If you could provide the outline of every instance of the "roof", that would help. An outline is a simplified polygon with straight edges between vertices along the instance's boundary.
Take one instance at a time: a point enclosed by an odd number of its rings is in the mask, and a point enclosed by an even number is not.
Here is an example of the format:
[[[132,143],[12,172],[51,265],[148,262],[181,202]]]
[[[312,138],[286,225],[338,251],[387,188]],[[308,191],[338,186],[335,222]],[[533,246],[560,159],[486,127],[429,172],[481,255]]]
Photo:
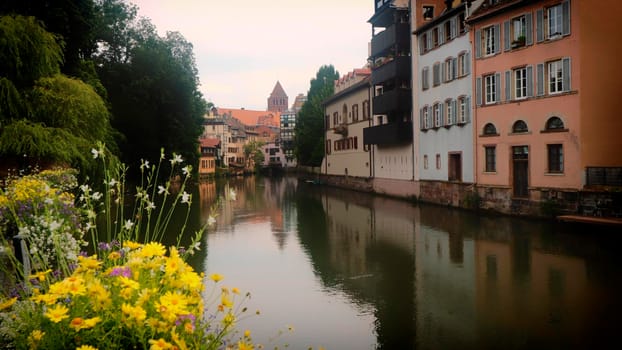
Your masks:
[[[270,93],[270,97],[287,97],[287,95],[284,90],[279,81],[277,81],[275,86],[271,94]]]
[[[215,148],[220,147],[220,140],[217,138],[201,138],[200,141],[200,146],[202,147]]]
[[[499,0],[498,2],[492,5],[489,4],[485,1],[480,7],[473,11],[471,15],[466,19],[466,22],[471,23],[476,22],[495,15],[500,12],[509,10],[516,7],[533,2],[533,0]]]
[[[240,109],[222,108],[218,108],[218,114],[223,117],[225,114],[237,119],[242,123],[249,126],[262,125],[278,126],[280,123],[280,113],[271,111],[263,111]]]

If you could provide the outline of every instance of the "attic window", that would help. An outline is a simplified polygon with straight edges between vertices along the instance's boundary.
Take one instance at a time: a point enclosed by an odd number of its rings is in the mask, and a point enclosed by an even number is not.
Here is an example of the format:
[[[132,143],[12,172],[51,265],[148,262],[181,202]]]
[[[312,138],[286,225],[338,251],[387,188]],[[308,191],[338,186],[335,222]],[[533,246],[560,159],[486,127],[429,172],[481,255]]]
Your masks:
[[[434,15],[434,6],[423,6],[423,19],[425,20],[429,20],[433,19]]]

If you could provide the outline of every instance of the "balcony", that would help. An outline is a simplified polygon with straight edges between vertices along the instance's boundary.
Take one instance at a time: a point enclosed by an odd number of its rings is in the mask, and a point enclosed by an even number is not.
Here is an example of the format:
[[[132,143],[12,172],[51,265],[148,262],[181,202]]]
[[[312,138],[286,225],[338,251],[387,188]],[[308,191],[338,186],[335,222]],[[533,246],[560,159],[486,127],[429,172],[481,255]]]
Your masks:
[[[410,23],[396,23],[387,28],[373,37],[371,43],[371,57],[377,57],[382,56],[391,48],[396,46],[400,49],[407,49],[410,47]],[[397,50],[402,51],[404,50]]]
[[[390,61],[372,70],[371,81],[372,79],[372,85],[376,85],[390,80],[409,81],[411,80],[411,58],[408,56],[397,56]]]
[[[373,106],[372,111],[373,115],[380,114],[391,114],[394,112],[409,112],[412,108],[412,104],[411,89],[399,88],[390,91],[386,91],[381,95],[374,97],[372,101]]]
[[[413,136],[413,127],[412,122],[397,122],[366,128],[363,131],[363,142],[367,145],[371,144],[380,145],[394,145],[412,142]]]

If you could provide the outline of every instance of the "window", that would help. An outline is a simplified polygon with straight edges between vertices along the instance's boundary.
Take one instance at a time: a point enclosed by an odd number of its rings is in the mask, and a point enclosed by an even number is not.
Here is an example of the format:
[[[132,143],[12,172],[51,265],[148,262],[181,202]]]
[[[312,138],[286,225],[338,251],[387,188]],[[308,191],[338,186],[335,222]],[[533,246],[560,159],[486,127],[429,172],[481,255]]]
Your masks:
[[[564,130],[564,124],[562,120],[558,117],[554,116],[554,117],[549,118],[546,123],[546,127],[545,127],[547,131],[562,130]]]
[[[484,82],[485,100],[485,104],[492,104],[497,102],[497,97],[496,99],[497,91],[497,79],[495,79],[495,75],[489,75],[484,77]]]
[[[470,105],[470,98],[465,96],[462,96],[458,98],[458,108],[457,123],[459,124],[463,124],[467,123],[469,119]]]
[[[465,17],[464,13],[460,13],[458,19],[458,23],[459,33],[460,35],[465,33],[466,29],[465,24]]]
[[[441,169],[441,158],[440,154],[436,154],[436,169]]]
[[[443,81],[446,82],[450,81],[456,78],[456,66],[457,60],[458,59],[449,57],[446,61],[445,60],[443,73],[444,77]]]
[[[539,97],[545,94],[555,94],[571,91],[571,65],[570,58],[567,57],[562,59],[548,62],[544,64],[538,64],[536,68],[536,93]]]
[[[507,51],[511,49],[518,48],[526,45],[530,45],[533,43],[532,18],[532,13],[526,13],[526,14],[512,19],[509,21],[504,22],[504,36],[505,50]]]
[[[564,74],[563,73],[563,66],[561,60],[558,60],[547,63],[549,93],[553,94],[555,93],[559,93],[564,91],[563,78]]]
[[[426,155],[424,155],[424,169],[428,169],[428,156]]]
[[[429,20],[433,19],[434,13],[434,6],[423,6],[423,19],[425,20]]]
[[[484,29],[484,53],[486,56],[496,54],[497,50],[496,44],[498,39],[496,35],[495,26],[491,26],[489,27]]]
[[[434,121],[434,127],[440,127],[442,122],[442,108],[441,104],[437,103],[433,105]]]
[[[428,129],[431,127],[429,117],[429,109],[426,105],[422,110],[423,129]]]
[[[339,119],[338,112],[334,112],[333,117],[333,127],[336,127],[339,123]]]
[[[458,57],[458,68],[457,76],[461,77],[469,74],[470,66],[470,56],[469,54],[465,52],[466,53],[461,53]]]
[[[438,62],[433,65],[433,86],[436,86],[440,84],[440,62],[439,64]]]
[[[325,117],[325,130],[331,129],[330,128],[330,117],[331,116],[327,115]]]
[[[366,100],[364,100],[362,105],[363,107],[363,119],[366,120],[369,118],[369,102]]]
[[[428,67],[424,67],[422,70],[422,75],[421,73],[422,81],[422,89],[425,90],[429,88],[429,69]]]
[[[483,133],[485,135],[498,135],[496,128],[493,123],[488,123],[484,126]]]
[[[494,146],[485,146],[485,172],[496,172],[496,147]]]
[[[359,117],[358,108],[358,104],[354,104],[352,107],[352,116],[353,122],[358,122]]]
[[[561,35],[563,30],[562,27],[563,16],[562,11],[562,5],[560,4],[555,6],[549,7],[547,10],[547,23],[548,25],[547,38],[553,38]]]
[[[512,132],[515,133],[524,133],[528,132],[528,128],[526,123],[522,120],[519,120],[515,122],[512,127]]]
[[[548,153],[548,173],[563,173],[563,146],[560,144],[551,144],[547,145]]]
[[[444,41],[447,42],[452,39],[453,36],[452,23],[453,20],[449,20],[444,23]]]
[[[449,99],[445,101],[446,110],[445,108],[446,121],[445,125],[451,125],[455,124],[456,115],[455,114],[455,101],[450,99]]]
[[[432,48],[439,46],[439,32],[438,27],[436,27],[432,29]]]
[[[523,67],[524,68],[514,69],[514,81],[515,93],[514,97],[517,99],[523,99],[527,97],[527,68]]]
[[[421,35],[421,41],[420,43],[421,53],[424,53],[430,50],[430,46],[428,43],[428,33],[426,32]]]
[[[520,41],[524,41],[525,40],[526,30],[526,20],[525,16],[519,16],[521,17],[514,18],[512,21],[512,38],[514,42]]]
[[[570,34],[570,5],[569,1],[564,1],[556,5],[547,8],[536,10],[536,38],[538,42],[546,40],[553,40]]]

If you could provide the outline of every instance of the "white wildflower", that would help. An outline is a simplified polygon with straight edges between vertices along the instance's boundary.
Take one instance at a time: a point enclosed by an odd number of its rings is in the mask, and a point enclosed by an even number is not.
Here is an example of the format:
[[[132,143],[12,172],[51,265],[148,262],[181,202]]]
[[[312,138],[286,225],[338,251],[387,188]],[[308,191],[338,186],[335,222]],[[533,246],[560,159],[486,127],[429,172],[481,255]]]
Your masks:
[[[92,196],[93,200],[97,200],[96,201],[101,199],[102,197],[102,193],[98,192],[94,192]]]
[[[161,185],[159,185],[158,188],[158,194],[160,194],[164,193],[169,194],[169,193],[165,187]]]
[[[182,156],[174,153],[173,156],[173,157],[170,161],[172,166],[173,165],[177,163],[182,163],[183,161]]]
[[[229,193],[229,197],[230,199],[235,201],[237,197],[237,195],[235,191],[236,190],[230,189]]]
[[[141,164],[140,168],[141,170],[145,169],[149,169],[150,165],[149,166],[149,161],[147,160],[142,160],[141,158]]]
[[[208,226],[211,226],[216,223],[216,219],[212,216],[210,215],[208,218],[207,222]]]
[[[181,203],[187,203],[189,204],[191,199],[191,195],[184,191],[181,197]]]
[[[155,204],[153,202],[149,201],[147,201],[146,210],[149,211],[150,211],[156,208]]]
[[[131,230],[134,224],[131,220],[127,220],[124,225],[124,228],[127,230]]]
[[[118,183],[118,181],[116,179],[112,178],[108,183],[109,186],[112,187],[116,186]]]
[[[94,148],[92,148],[91,151],[93,158],[96,159],[98,158],[100,154],[99,150],[98,150]]]
[[[190,165],[188,165],[182,168],[182,173],[187,176],[188,176],[192,168]]]

